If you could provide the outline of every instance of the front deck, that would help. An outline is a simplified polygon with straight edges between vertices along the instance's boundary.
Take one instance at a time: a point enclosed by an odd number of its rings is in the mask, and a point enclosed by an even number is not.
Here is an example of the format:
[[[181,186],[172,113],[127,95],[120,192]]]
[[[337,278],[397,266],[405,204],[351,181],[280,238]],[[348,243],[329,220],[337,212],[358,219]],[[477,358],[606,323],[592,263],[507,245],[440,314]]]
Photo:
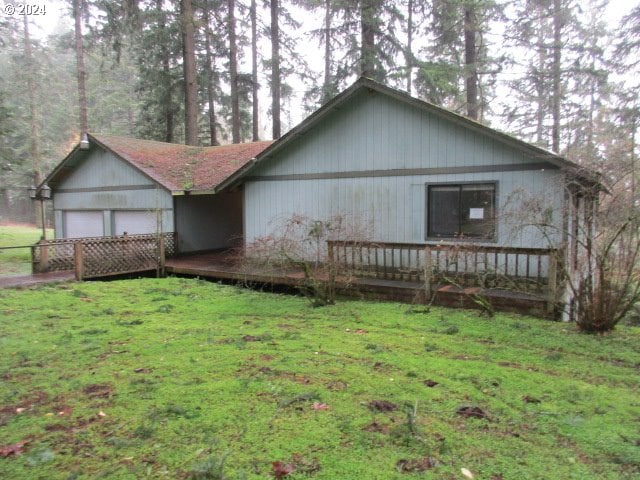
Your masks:
[[[274,270],[267,272],[258,268],[249,268],[227,251],[219,251],[205,253],[179,256],[166,259],[165,267],[167,274],[194,276],[215,280],[225,280],[247,285],[267,285],[297,287],[303,286],[305,282],[304,272],[300,269]],[[439,284],[431,286],[432,304],[460,308],[480,308],[479,296],[488,301],[494,309],[539,316],[549,316],[547,308],[548,300],[544,295],[497,288],[464,287],[450,284]],[[355,276],[345,277],[337,276],[336,281],[337,291],[342,295],[424,304],[429,302],[425,287],[425,283],[417,278],[406,279],[377,278],[369,276]]]
[[[279,264],[290,267],[275,267],[259,257],[251,261],[234,251],[220,251],[176,256],[176,233],[170,232],[160,235],[136,235],[116,237],[53,240],[40,242],[32,247],[33,273],[74,272],[76,280],[106,277],[155,270],[159,276],[164,273],[194,276],[251,285],[265,285],[303,287],[332,280],[336,292],[351,296],[457,307],[502,310],[554,318],[559,310],[562,250],[538,249],[480,245],[467,243],[445,244],[422,244],[328,240],[318,269],[308,263],[289,260]]]

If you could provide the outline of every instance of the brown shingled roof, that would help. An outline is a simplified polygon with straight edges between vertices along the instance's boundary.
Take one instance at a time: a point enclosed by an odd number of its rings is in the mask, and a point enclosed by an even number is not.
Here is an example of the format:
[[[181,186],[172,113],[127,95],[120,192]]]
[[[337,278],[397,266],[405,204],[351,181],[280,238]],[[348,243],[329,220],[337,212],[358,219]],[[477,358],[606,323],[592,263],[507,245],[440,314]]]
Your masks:
[[[107,135],[91,135],[89,139],[108,150],[137,168],[170,191],[199,190],[212,190],[231,175],[237,171],[272,143],[272,141],[266,141],[210,147],[197,147],[124,137]]]

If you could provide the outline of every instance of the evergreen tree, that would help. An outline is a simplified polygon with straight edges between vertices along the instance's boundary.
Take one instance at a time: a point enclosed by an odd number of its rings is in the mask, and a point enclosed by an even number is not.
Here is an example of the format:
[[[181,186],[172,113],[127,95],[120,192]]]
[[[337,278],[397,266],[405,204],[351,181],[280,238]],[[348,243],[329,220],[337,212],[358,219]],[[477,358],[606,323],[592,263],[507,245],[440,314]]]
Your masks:
[[[271,106],[273,129],[272,138],[277,140],[281,135],[281,121],[280,117],[281,95],[280,58],[279,9],[279,0],[270,0],[271,25],[270,26],[271,48],[272,52],[271,65],[271,78],[272,108]]]
[[[432,6],[430,34],[433,38],[425,52],[430,60],[419,63],[416,84],[419,93],[434,103],[442,104],[457,111],[463,111],[472,118],[483,120],[487,112],[490,91],[495,82],[495,76],[500,70],[500,66],[504,59],[493,58],[489,53],[485,37],[491,22],[501,17],[500,7],[492,0],[433,0]]]
[[[184,78],[183,79],[185,107],[185,143],[188,145],[198,145],[198,115],[199,109],[197,99],[198,89],[196,77],[195,38],[195,32],[194,11],[190,0],[180,0],[180,16],[182,35],[182,61]]]
[[[88,14],[86,11],[87,6],[84,0],[73,0],[73,12],[75,27],[75,46],[77,69],[77,75],[79,114],[80,137],[82,138],[88,131],[87,105],[86,90],[86,72],[84,58],[84,44],[82,28],[83,22],[83,17]]]
[[[138,66],[138,79],[136,89],[140,98],[137,126],[138,135],[144,138],[173,142],[177,140],[179,132],[175,119],[181,113],[182,93],[177,87],[181,78],[181,69],[179,63],[181,51],[180,28],[176,11],[165,9],[163,0],[155,0],[154,4],[148,4],[141,14],[141,20],[144,27],[133,47]]]

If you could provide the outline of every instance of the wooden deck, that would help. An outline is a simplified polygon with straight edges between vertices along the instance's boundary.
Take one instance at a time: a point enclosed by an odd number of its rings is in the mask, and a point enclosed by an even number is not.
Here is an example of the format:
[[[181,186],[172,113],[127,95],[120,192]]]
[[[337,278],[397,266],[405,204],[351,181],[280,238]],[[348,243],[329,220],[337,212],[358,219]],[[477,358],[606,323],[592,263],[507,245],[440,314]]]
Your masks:
[[[249,285],[264,284],[294,287],[304,285],[304,274],[302,270],[265,271],[240,265],[229,253],[222,251],[168,258],[165,265],[166,273],[232,281]],[[439,285],[434,288],[434,304],[458,308],[480,308],[474,299],[479,295],[488,300],[494,309],[546,317],[546,299],[541,295],[498,289],[481,289],[477,287],[459,288],[452,285]],[[365,277],[346,280],[337,279],[337,289],[340,294],[351,296],[417,303],[426,303],[425,286],[423,282]]]

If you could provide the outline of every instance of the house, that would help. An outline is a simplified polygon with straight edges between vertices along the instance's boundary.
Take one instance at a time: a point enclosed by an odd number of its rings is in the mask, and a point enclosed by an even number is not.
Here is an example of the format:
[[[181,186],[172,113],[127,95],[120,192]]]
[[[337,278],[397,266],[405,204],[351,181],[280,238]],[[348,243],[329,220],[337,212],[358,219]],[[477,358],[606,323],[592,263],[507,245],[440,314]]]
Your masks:
[[[242,193],[239,189],[220,192],[218,188],[221,183],[272,143],[261,142],[213,147],[196,147],[114,136],[88,134],[87,143],[81,143],[57,166],[45,180],[52,190],[55,233],[56,238],[94,237],[163,232],[177,232],[179,252],[191,252],[229,247],[242,238]]]
[[[400,245],[399,252],[390,252],[384,267],[410,262],[410,253],[402,252],[402,246],[472,245],[477,249],[484,248],[484,271],[500,270],[507,275],[544,278],[547,285],[554,285],[555,271],[549,248],[562,253],[564,263],[576,269],[581,236],[593,231],[592,217],[600,188],[599,177],[560,156],[452,112],[362,77],[277,141],[213,147],[193,147],[109,136],[89,135],[87,145],[77,147],[45,180],[53,191],[56,237],[109,236],[125,233],[177,232],[180,253],[227,248],[242,239],[246,245],[278,232],[285,221],[297,215],[322,221],[338,216],[364,225],[369,239],[380,244]],[[495,256],[492,265],[486,258],[489,251]],[[477,250],[474,269],[479,269]]]
[[[598,176],[555,154],[522,141],[452,112],[365,78],[361,78],[222,182],[219,188],[242,185],[244,194],[243,209],[245,243],[270,234],[279,220],[298,214],[320,219],[345,214],[371,225],[371,239],[381,242],[437,243],[465,240],[483,244],[527,248],[546,248],[569,242],[571,225],[577,225],[597,200],[590,193],[598,190]],[[525,226],[517,215],[529,199],[539,199],[546,207],[545,222],[554,227],[542,232],[538,225]],[[566,216],[572,209],[573,219]]]

